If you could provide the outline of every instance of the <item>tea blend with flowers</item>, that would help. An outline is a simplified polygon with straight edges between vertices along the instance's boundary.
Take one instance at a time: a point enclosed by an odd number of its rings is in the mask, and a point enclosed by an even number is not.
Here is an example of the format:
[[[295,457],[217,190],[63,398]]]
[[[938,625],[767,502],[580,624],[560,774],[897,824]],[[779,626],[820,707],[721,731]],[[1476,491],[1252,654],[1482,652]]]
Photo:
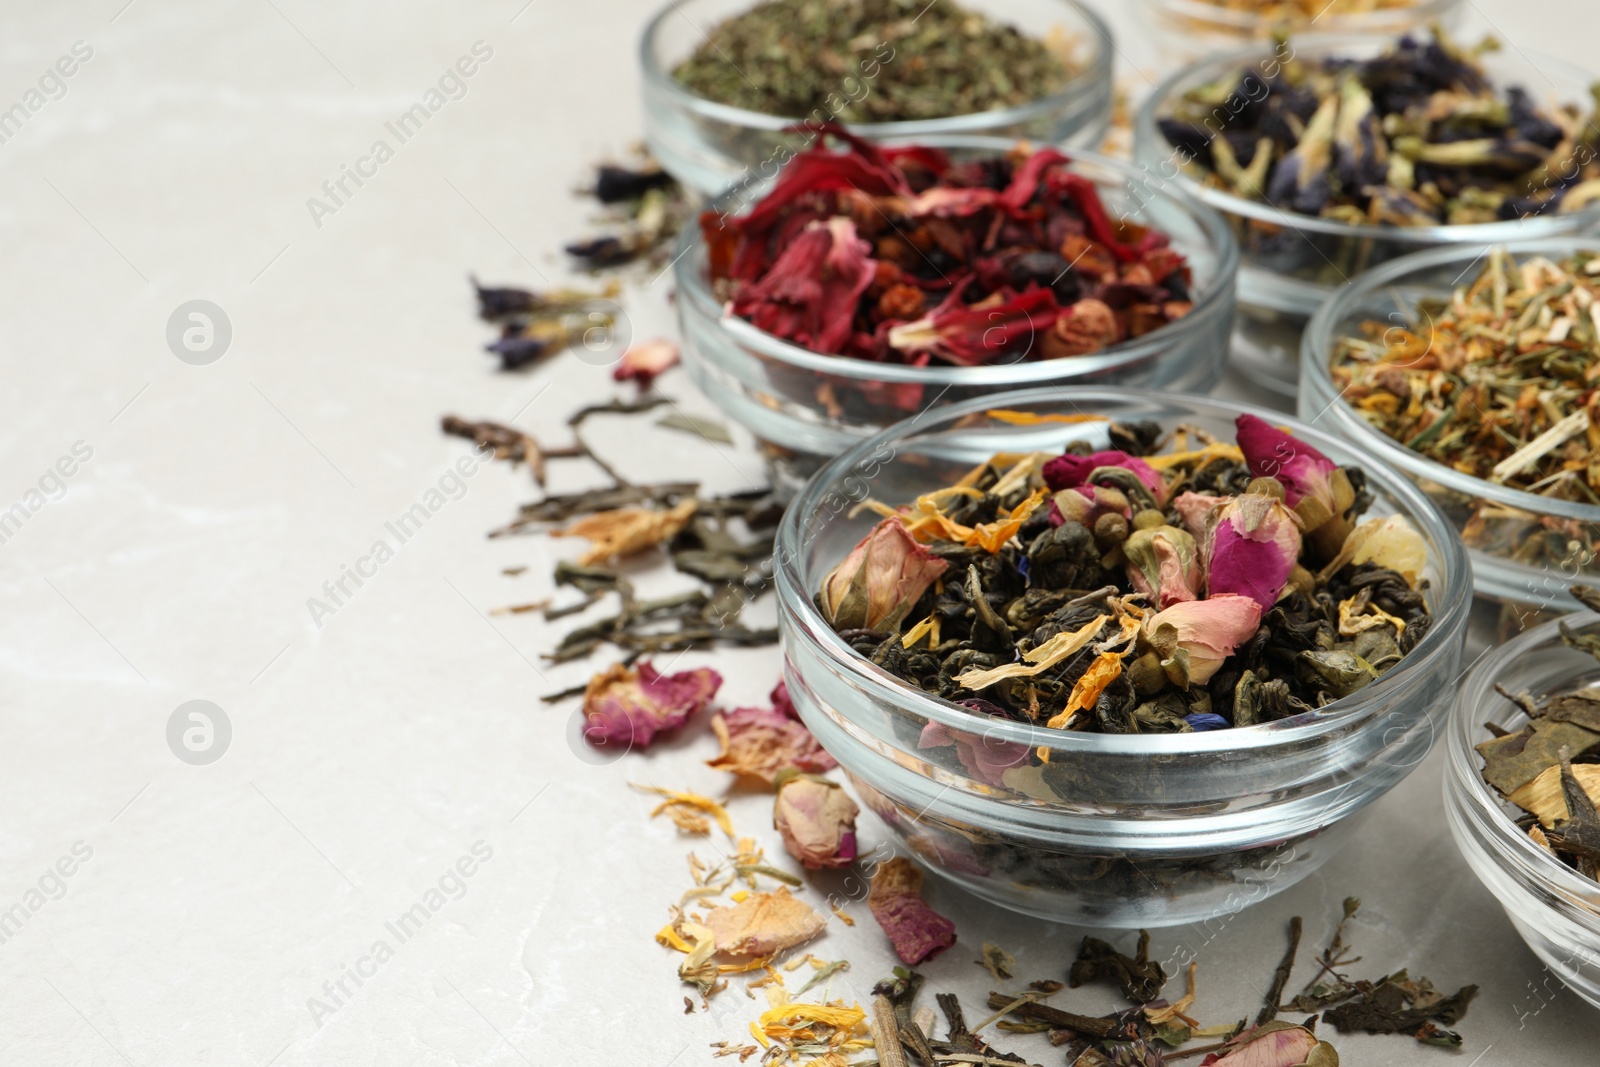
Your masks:
[[[1513,733],[1489,726],[1495,737],[1476,746],[1484,760],[1483,777],[1501,796],[1524,812],[1516,825],[1553,858],[1589,880],[1600,880],[1600,697],[1600,687],[1588,687],[1538,700],[1528,693],[1501,692],[1525,711],[1529,722]],[[1560,630],[1565,644],[1600,658],[1600,637],[1591,626],[1577,632],[1563,623]],[[1573,586],[1571,591],[1589,610],[1600,610],[1600,593],[1585,586]]]
[[[949,0],[767,0],[708,29],[693,55],[678,66],[673,76],[693,93],[717,102],[766,114],[801,119],[824,117],[854,124],[935,119],[1022,105],[1062,90],[1074,74],[1070,40],[1058,32],[1043,42]]]
[[[728,313],[813,352],[892,364],[973,366],[1086,356],[1158,329],[1190,312],[1191,270],[1164,233],[1110,216],[1093,181],[1072,169],[1071,158],[1054,149],[1020,146],[1005,155],[958,161],[937,148],[876,146],[835,127],[826,132],[846,145],[834,152],[819,139],[782,169],[772,190],[745,214],[731,217],[709,212],[701,217],[715,290],[728,300]],[[863,395],[835,398],[847,407],[864,402],[909,410],[920,404],[920,387],[866,384]]]
[[[1247,726],[1307,713],[1361,690],[1398,664],[1428,630],[1424,539],[1401,517],[1359,519],[1370,504],[1361,469],[1339,467],[1316,449],[1252,415],[1241,415],[1234,445],[1181,425],[1165,435],[1156,424],[1109,425],[1113,449],[1096,452],[1077,442],[1063,454],[998,455],[952,486],[929,492],[910,504],[867,503],[885,517],[824,580],[816,600],[823,614],[856,651],[907,683],[974,712],[1060,729],[1115,733],[1202,731]],[[1019,761],[1002,746],[962,744],[940,724],[928,724],[924,747],[958,746],[969,772],[993,780]]]
[[[1521,491],[1592,506],[1600,505],[1600,405],[1594,382],[1600,374],[1600,258],[1577,254],[1558,259],[1530,255],[1520,263],[1503,248],[1494,248],[1474,281],[1456,288],[1449,299],[1422,302],[1409,328],[1378,320],[1363,323],[1361,335],[1339,338],[1331,357],[1331,375],[1342,399],[1378,430],[1425,457],[1461,473]],[[1577,520],[1543,515],[1438,489],[1432,495],[1459,524],[1467,546],[1532,565],[1556,565],[1569,574],[1597,569],[1594,525]]]
[[[1273,76],[1248,66],[1218,83],[1190,90],[1158,125],[1163,135],[1216,188],[1287,211],[1350,223],[1406,227],[1482,223],[1579,210],[1600,198],[1600,127],[1575,105],[1543,106],[1544,87],[1495,86],[1478,57],[1493,41],[1474,49],[1462,48],[1436,29],[1431,37],[1407,36],[1375,58],[1291,58],[1272,63]]]

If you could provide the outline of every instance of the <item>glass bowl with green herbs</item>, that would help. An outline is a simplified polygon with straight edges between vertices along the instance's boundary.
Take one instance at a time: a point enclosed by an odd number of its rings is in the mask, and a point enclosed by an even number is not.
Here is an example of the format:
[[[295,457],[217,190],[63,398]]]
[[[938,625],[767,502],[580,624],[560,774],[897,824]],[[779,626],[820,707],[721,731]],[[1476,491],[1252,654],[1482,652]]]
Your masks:
[[[1361,277],[1322,307],[1306,328],[1301,361],[1300,417],[1351,441],[1413,480],[1439,505],[1468,548],[1477,593],[1503,604],[1519,630],[1538,613],[1571,609],[1568,587],[1575,581],[1600,587],[1600,421],[1600,397],[1595,388],[1600,372],[1600,241],[1561,238],[1476,249],[1442,248],[1399,259]]]
[[[1193,189],[1227,218],[1241,244],[1241,263],[1234,361],[1266,384],[1288,394],[1297,387],[1299,336],[1311,314],[1341,286],[1390,259],[1440,245],[1477,248],[1491,243],[1589,232],[1600,220],[1600,127],[1595,124],[1591,75],[1570,65],[1508,49],[1463,45],[1439,33],[1399,38],[1350,35],[1298,37],[1195,63],[1159,86],[1137,116],[1135,157],[1154,186],[1172,180]]]
[[[787,685],[801,716],[905,847],[946,877],[993,903],[1056,921],[1131,927],[1202,921],[1266,898],[1318,869],[1359,826],[1361,813],[1423,760],[1444,717],[1458,669],[1471,597],[1468,564],[1454,531],[1414,484],[1344,441],[1281,416],[1208,399],[1088,387],[999,394],[910,419],[838,457],[792,503],[778,535],[775,563]]]
[[[1112,109],[1111,64],[1114,51],[1109,29],[1091,9],[1075,0],[965,0],[930,4],[920,0],[674,0],[647,24],[640,44],[646,141],[661,165],[687,186],[708,197],[749,176],[770,177],[823,123],[838,122],[872,140],[912,140],[947,134],[990,135],[1093,148],[1106,136]]]

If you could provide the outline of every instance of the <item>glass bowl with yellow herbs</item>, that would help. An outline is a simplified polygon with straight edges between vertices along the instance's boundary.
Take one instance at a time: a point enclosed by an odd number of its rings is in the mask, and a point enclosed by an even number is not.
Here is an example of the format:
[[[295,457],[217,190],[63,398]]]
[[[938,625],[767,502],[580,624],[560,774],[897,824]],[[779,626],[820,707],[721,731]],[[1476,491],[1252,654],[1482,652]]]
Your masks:
[[[1269,41],[1286,33],[1371,34],[1394,36],[1436,24],[1451,27],[1458,23],[1466,6],[1465,0],[1135,0],[1163,58],[1170,63],[1184,63],[1256,42]]]
[[[1451,527],[1415,485],[1348,443],[1282,416],[1219,401],[1123,389],[1080,387],[995,394],[906,421],[835,458],[792,503],[778,535],[775,566],[788,689],[802,717],[903,847],[948,879],[992,903],[1055,921],[1130,928],[1204,921],[1262,900],[1314,872],[1363,825],[1360,814],[1423,760],[1444,716],[1459,665],[1471,587],[1465,555]]]
[[[838,122],[871,141],[918,140],[947,135],[985,135],[1091,148],[1103,141],[1112,114],[1112,36],[1102,18],[1078,0],[775,0],[672,0],[646,26],[640,47],[646,143],[663,167],[691,189],[710,198],[740,179],[771,178],[822,124]]]
[[[1489,243],[1589,233],[1600,221],[1600,141],[1590,74],[1567,64],[1485,42],[1469,47],[1440,32],[1399,38],[1350,35],[1296,37],[1196,63],[1157,88],[1136,118],[1135,157],[1152,188],[1172,181],[1194,189],[1228,221],[1240,243],[1239,304],[1232,361],[1266,386],[1291,395],[1297,386],[1299,337],[1311,315],[1342,286],[1378,265],[1420,250],[1447,245],[1477,249]]]
[[[1575,582],[1600,585],[1600,397],[1600,241],[1563,239],[1514,243],[1485,249],[1439,249],[1395,261],[1358,279],[1312,318],[1304,337],[1299,415],[1357,444],[1416,481],[1458,529],[1472,561],[1475,590],[1524,617],[1574,606],[1567,589]]]

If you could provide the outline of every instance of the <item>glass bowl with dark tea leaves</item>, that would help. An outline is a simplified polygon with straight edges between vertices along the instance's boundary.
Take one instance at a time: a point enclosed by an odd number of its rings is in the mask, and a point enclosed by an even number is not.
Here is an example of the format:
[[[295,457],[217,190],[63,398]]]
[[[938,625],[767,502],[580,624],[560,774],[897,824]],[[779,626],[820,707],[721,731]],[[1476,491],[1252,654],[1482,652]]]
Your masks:
[[[1590,1004],[1600,1008],[1600,882],[1595,881],[1600,849],[1600,658],[1600,620],[1592,592],[1578,589],[1592,609],[1539,625],[1491,651],[1472,671],[1458,695],[1447,733],[1448,761],[1444,789],[1448,821],[1457,845],[1473,871],[1499,902],[1525,942],[1559,979]]]
[[[1221,216],[1180,189],[1139,196],[1128,186],[1135,173],[1126,163],[990,138],[941,138],[912,145],[876,145],[837,128],[795,157],[776,179],[733,188],[679,238],[677,301],[686,367],[704,393],[759,440],[775,489],[790,495],[824,462],[897,421],[934,407],[1018,387],[1094,383],[1206,391],[1221,377],[1232,320],[1236,247]]]
[[[1326,304],[1308,324],[1303,341],[1299,416],[1349,441],[1414,480],[1453,522],[1470,553],[1476,591],[1522,615],[1574,607],[1567,588],[1574,581],[1600,586],[1600,369],[1600,241],[1562,238],[1475,249],[1442,248],[1402,258],[1362,276]]]
[[[646,141],[661,165],[684,184],[710,198],[745,177],[769,178],[824,124],[838,121],[871,140],[919,140],[945,135],[989,135],[1087,147],[1098,146],[1109,128],[1112,105],[1111,64],[1114,50],[1109,29],[1092,8],[1072,0],[802,0],[673,0],[646,26],[641,43]]]
[[[1460,19],[1466,0],[1135,0],[1162,56],[1171,64],[1186,63],[1253,43],[1274,40],[1286,34],[1304,33],[1385,35],[1393,37],[1436,24],[1454,26]]]
[[[1309,316],[1339,288],[1375,266],[1406,254],[1443,245],[1477,248],[1490,243],[1590,232],[1600,220],[1600,136],[1589,74],[1559,61],[1527,56],[1518,49],[1466,48],[1441,32],[1399,38],[1348,35],[1298,37],[1199,62],[1180,71],[1154,91],[1136,118],[1135,156],[1152,186],[1173,180],[1193,189],[1226,217],[1242,248],[1234,361],[1272,389],[1294,393],[1300,335]]]
[[[1086,387],[1003,393],[913,418],[837,457],[802,492],[784,517],[775,557],[787,683],[802,717],[905,847],[953,882],[1001,906],[1052,920],[1123,927],[1168,925],[1210,919],[1263,899],[1317,870],[1358,828],[1361,813],[1425,757],[1449,704],[1471,599],[1467,560],[1453,530],[1414,484],[1332,436],[1276,415],[1208,399]]]

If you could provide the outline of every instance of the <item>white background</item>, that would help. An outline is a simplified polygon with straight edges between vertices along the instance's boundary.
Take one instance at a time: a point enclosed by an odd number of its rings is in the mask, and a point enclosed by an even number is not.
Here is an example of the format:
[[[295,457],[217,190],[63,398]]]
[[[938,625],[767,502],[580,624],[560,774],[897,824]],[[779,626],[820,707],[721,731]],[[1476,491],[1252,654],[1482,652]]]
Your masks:
[[[80,39],[94,55],[0,152],[1,509],[22,497],[79,440],[94,457],[0,549],[0,910],[14,903],[80,840],[94,855],[0,952],[0,1061],[9,1064],[336,1064],[706,1063],[711,1040],[739,1040],[761,1007],[736,985],[706,1014],[684,1015],[675,956],[650,940],[686,881],[687,842],[627,782],[723,790],[704,725],[654,752],[600,768],[577,759],[566,740],[572,705],[541,706],[538,695],[580,681],[599,663],[551,668],[537,658],[553,641],[534,616],[488,617],[489,608],[549,595],[549,569],[577,543],[483,536],[535,495],[524,470],[486,469],[319,629],[305,606],[467,449],[436,429],[441,413],[510,419],[558,444],[567,411],[613,392],[605,370],[564,358],[523,376],[493,374],[465,277],[540,286],[569,279],[558,247],[583,231],[586,208],[570,194],[590,162],[639,136],[635,41],[652,1],[344,4],[106,0],[9,6],[0,48],[0,110],[15,102]],[[1309,882],[1232,920],[1209,945],[1204,930],[1158,932],[1156,950],[1200,949],[1200,1018],[1216,1023],[1254,1012],[1291,914],[1305,915],[1307,954],[1321,943],[1344,895],[1366,900],[1352,937],[1369,975],[1410,963],[1444,987],[1478,982],[1461,1065],[1590,1062],[1600,1015],[1558,991],[1459,858],[1443,824],[1438,754],[1377,808],[1364,839]],[[927,967],[931,987],[959,989],[975,1022],[989,977],[972,963],[985,940],[1016,953],[1023,978],[1062,977],[1081,932],[993,913],[932,882],[930,899],[957,921],[961,942]],[[609,453],[640,478],[695,474],[719,492],[761,479],[749,447],[720,448],[637,421],[593,424]],[[494,52],[455,100],[319,228],[305,202],[370,144],[479,39]],[[438,914],[319,1028],[306,1004],[334,979],[479,840],[494,854]],[[1517,46],[1593,66],[1599,19],[1585,2],[1481,2],[1481,14]],[[169,714],[191,698],[217,702],[234,727],[230,751],[210,767],[180,763],[164,740]],[[234,338],[221,361],[198,368],[173,358],[164,331],[174,307],[199,297],[225,308]],[[863,907],[854,931],[834,926],[814,951],[853,962],[835,993],[858,998],[889,967],[888,949]],[[760,702],[776,677],[777,652],[687,654],[724,672],[727,704]],[[1449,1053],[1395,1038],[1339,1041],[1349,1064],[1458,1063]],[[626,297],[636,337],[673,331],[664,280]],[[739,794],[731,810],[783,862],[763,795]],[[678,371],[662,384],[688,410],[711,414]],[[1127,59],[1144,62],[1137,25],[1114,11]],[[1098,1011],[1112,1002],[1087,989],[1057,1002]],[[1010,1045],[1053,1065],[1060,1053],[1031,1038]],[[556,485],[581,485],[589,475],[566,464]]]

